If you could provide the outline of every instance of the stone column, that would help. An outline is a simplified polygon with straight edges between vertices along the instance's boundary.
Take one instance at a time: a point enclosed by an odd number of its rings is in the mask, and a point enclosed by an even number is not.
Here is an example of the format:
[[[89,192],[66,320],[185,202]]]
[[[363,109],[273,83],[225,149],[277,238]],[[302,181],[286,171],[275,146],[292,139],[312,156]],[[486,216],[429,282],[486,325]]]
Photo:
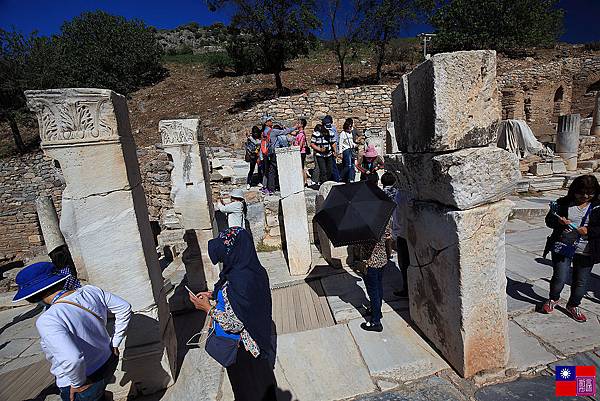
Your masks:
[[[414,201],[405,223],[410,256],[408,282],[411,319],[462,376],[469,377],[482,370],[505,367],[508,359],[508,322],[505,286],[505,226],[513,203],[503,199],[514,190],[520,174],[517,156],[489,144],[495,143],[500,113],[496,80],[496,55],[493,50],[436,54],[407,74],[408,88],[401,84],[395,92],[394,107],[401,115],[395,116],[396,130],[400,127],[404,131],[398,138],[401,155],[388,155],[385,168],[396,174],[400,187],[410,192]],[[407,93],[406,98],[397,93]]]
[[[349,252],[350,247],[346,246],[336,247],[332,244],[324,230],[315,222],[319,243],[319,247],[322,255],[329,265],[336,268],[340,268],[344,265],[347,265],[351,263]],[[315,200],[315,214],[319,212],[332,187],[336,185],[343,185],[342,183],[338,183],[331,181],[327,181],[320,186],[318,195]]]
[[[590,131],[590,135],[596,136],[600,136],[600,91],[596,92],[595,106],[593,112],[593,116],[592,125]]]
[[[64,237],[60,229],[58,216],[53,202],[51,196],[41,196],[36,199],[36,208],[38,217],[47,252],[49,254],[55,249],[66,244]]]
[[[556,148],[556,154],[563,158],[565,161],[568,171],[575,171],[577,168],[577,160],[579,145],[580,122],[581,118],[579,114],[573,114],[569,115],[564,115],[559,117],[557,129]]]
[[[116,383],[110,386],[116,398],[140,394],[151,394],[170,385],[175,371],[176,344],[173,326],[163,289],[163,281],[151,230],[145,196],[142,186],[135,145],[130,128],[126,99],[110,90],[96,89],[56,89],[48,91],[25,91],[29,108],[37,114],[42,148],[46,154],[59,162],[67,184],[63,192],[60,227],[71,252],[76,266],[85,268],[92,284],[123,297],[131,304],[134,312],[123,347],[121,365],[116,374]]]
[[[175,214],[179,217],[185,233],[182,238],[188,246],[183,253],[183,261],[186,267],[187,278],[189,286],[194,290],[201,290],[212,287],[217,280],[219,272],[218,268],[212,264],[208,255],[207,242],[214,237],[213,222],[214,211],[210,186],[210,173],[208,169],[208,163],[200,130],[200,121],[196,119],[179,119],[175,120],[162,120],[158,123],[165,152],[169,154],[173,164],[173,169],[171,173],[171,197],[173,201]]]
[[[387,123],[386,134],[386,154],[389,154],[398,153],[399,151],[396,138],[395,131],[395,126],[393,121]]]
[[[285,236],[285,247],[288,264],[291,275],[303,275],[308,273],[311,267],[312,260],[306,202],[300,152],[298,145],[288,148],[280,148],[276,149],[277,166],[280,179],[281,206],[283,214],[283,225]]]
[[[69,266],[71,270],[71,274],[75,275],[80,279],[88,279],[87,273],[82,268],[76,269],[72,257],[60,228],[59,219],[51,196],[41,196],[36,199],[36,208],[39,221],[47,252],[54,264],[60,267]]]

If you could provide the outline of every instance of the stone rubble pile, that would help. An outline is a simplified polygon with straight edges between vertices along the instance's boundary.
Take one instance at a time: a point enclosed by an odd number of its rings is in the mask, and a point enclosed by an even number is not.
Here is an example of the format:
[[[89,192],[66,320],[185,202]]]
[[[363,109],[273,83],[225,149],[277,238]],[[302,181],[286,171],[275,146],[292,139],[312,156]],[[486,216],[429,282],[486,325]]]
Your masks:
[[[404,76],[400,85],[393,93],[393,117],[400,154],[388,155],[385,166],[397,176],[400,188],[411,192],[414,203],[408,216],[406,229],[411,263],[408,274],[410,317],[448,361],[462,376],[468,377],[485,370],[506,367],[508,355],[505,261],[505,226],[513,203],[503,198],[513,192],[520,177],[518,157],[495,146],[500,110],[496,80],[496,53],[488,50],[437,54]]]

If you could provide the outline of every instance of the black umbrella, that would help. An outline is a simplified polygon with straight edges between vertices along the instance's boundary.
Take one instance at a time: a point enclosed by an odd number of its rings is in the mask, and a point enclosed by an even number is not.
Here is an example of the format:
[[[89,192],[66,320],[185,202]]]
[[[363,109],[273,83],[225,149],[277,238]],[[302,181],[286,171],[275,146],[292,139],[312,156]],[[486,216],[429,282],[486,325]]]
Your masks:
[[[334,246],[340,246],[379,240],[383,234],[387,224],[395,207],[395,202],[391,201],[385,193],[374,183],[370,181],[361,181],[353,183],[333,186],[330,192],[325,200],[321,209],[315,216],[315,220],[323,229]]]

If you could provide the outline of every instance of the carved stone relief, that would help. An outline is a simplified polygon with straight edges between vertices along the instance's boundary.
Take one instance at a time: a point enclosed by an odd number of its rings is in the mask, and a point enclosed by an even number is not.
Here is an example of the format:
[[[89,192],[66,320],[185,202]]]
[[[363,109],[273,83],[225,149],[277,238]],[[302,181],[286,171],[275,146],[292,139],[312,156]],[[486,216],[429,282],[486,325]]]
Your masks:
[[[126,101],[122,97],[109,90],[75,89],[61,89],[59,90],[35,91],[26,91],[27,103],[29,108],[37,114],[41,141],[43,146],[61,145],[78,142],[92,142],[117,139],[119,135],[117,131],[117,118],[115,112],[114,100]]]

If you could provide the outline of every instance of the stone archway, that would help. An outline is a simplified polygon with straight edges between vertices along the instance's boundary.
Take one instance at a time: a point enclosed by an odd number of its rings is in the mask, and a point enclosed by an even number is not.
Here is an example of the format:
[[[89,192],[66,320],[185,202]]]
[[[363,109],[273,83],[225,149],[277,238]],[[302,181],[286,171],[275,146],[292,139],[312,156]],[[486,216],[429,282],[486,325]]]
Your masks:
[[[558,87],[554,93],[553,103],[552,122],[558,122],[558,119],[562,112],[562,108],[564,99],[564,89],[562,85]]]

